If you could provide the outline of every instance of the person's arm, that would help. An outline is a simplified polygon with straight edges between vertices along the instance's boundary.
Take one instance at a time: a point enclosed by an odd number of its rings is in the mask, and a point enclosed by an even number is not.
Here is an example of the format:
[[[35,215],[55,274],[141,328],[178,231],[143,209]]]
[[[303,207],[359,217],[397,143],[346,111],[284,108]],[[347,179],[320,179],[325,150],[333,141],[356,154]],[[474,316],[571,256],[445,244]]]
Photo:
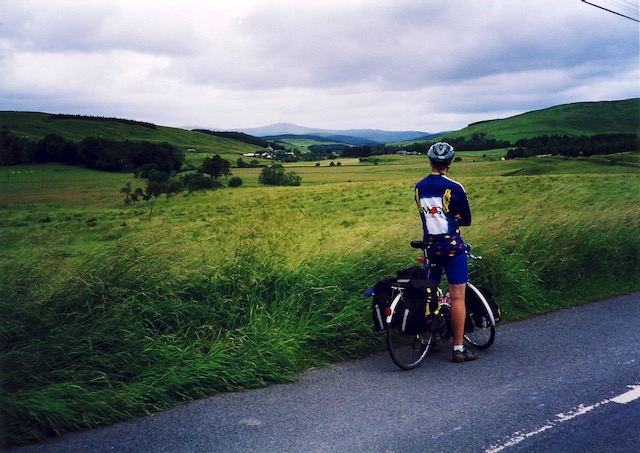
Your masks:
[[[457,206],[458,210],[456,218],[461,226],[470,226],[472,218],[470,208],[466,194],[463,188],[461,188]]]

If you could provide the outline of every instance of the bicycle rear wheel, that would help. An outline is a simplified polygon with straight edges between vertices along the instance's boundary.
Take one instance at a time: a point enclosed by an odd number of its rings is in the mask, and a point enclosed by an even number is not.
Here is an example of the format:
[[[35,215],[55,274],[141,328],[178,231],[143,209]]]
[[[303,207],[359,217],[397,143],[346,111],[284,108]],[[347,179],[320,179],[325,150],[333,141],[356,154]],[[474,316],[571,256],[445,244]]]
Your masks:
[[[394,323],[392,318],[392,322],[387,324],[386,333],[387,349],[394,363],[399,367],[405,370],[409,370],[418,366],[424,359],[428,351],[432,344],[432,339],[433,335],[429,336],[428,340],[423,340],[420,334],[413,335],[409,335],[405,333]],[[400,302],[394,306],[403,306]],[[394,317],[398,314],[394,311],[393,315]],[[401,298],[402,294],[397,297]]]
[[[492,345],[495,339],[495,321],[491,310],[487,301],[480,291],[473,285],[468,282],[467,289],[467,308],[474,325],[474,330],[469,332],[465,333],[464,338],[469,344],[479,349],[487,349]]]

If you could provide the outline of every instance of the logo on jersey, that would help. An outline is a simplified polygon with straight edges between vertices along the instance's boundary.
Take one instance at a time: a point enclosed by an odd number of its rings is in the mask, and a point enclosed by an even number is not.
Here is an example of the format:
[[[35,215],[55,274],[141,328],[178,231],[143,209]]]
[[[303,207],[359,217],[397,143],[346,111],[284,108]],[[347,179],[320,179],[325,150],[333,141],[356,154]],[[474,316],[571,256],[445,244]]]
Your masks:
[[[447,213],[450,211],[449,206],[450,206],[451,198],[451,189],[447,188],[444,193],[443,196],[443,202],[444,212]]]

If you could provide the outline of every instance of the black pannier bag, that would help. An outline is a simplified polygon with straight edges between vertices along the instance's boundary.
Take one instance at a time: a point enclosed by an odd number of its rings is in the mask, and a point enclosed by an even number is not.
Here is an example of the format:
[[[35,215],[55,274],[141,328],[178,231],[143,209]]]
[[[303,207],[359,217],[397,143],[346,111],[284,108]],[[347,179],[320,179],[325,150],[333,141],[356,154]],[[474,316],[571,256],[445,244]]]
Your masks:
[[[495,300],[491,292],[487,288],[481,287],[478,288],[485,298],[489,305],[492,311],[493,316],[496,323],[500,322],[502,315],[501,309],[498,304]]]
[[[470,316],[473,320],[473,322],[477,327],[482,327],[482,316],[484,312],[484,308],[481,301],[473,291],[467,290],[466,293],[467,317],[467,325],[470,320]],[[501,318],[501,309],[493,297],[492,293],[486,288],[482,287],[478,287],[478,289],[484,297],[488,304],[491,310],[496,323],[500,322]],[[464,331],[467,331],[466,327]]]
[[[391,304],[395,295],[392,285],[403,285],[403,301],[396,309],[399,315],[394,316],[394,328],[398,328],[410,335],[428,330],[428,321],[427,317],[435,312],[438,303],[437,284],[431,280],[425,278],[424,270],[420,267],[414,266],[409,268],[397,271],[398,278],[387,278],[380,281],[370,290],[365,295],[373,296],[372,309],[372,316],[374,331],[386,330],[386,319]]]
[[[469,333],[474,331],[476,325],[481,325],[482,312],[476,310],[473,312],[470,311],[469,306],[467,306],[465,321],[464,334]],[[480,320],[479,323],[475,320]],[[480,313],[477,316],[476,313]]]
[[[435,316],[435,312],[437,311],[440,299],[440,294],[439,288],[437,284],[431,280],[427,280],[432,284],[425,288],[426,295],[427,301],[426,314],[428,318]]]
[[[388,309],[392,301],[392,290],[391,285],[396,282],[396,278],[387,278],[380,281],[374,285],[373,292],[372,313],[374,330],[379,331],[386,329],[386,318]]]
[[[433,281],[425,277],[424,269],[418,266],[414,266],[396,272],[399,281],[408,280],[403,291],[403,298],[396,308],[396,316],[394,316],[394,327],[398,328],[408,335],[415,335],[429,330],[431,321],[438,304],[437,284]]]
[[[394,327],[399,329],[408,335],[415,335],[426,331],[430,328],[427,319],[427,295],[425,289],[421,288],[416,288],[410,286],[404,289],[402,298],[396,309],[396,314],[394,317]]]
[[[398,282],[406,282],[409,280],[408,285],[414,288],[425,290],[427,294],[427,298],[432,302],[431,308],[433,312],[437,308],[438,298],[437,289],[439,285],[434,281],[426,277],[425,270],[421,267],[417,266],[414,266],[397,271]]]

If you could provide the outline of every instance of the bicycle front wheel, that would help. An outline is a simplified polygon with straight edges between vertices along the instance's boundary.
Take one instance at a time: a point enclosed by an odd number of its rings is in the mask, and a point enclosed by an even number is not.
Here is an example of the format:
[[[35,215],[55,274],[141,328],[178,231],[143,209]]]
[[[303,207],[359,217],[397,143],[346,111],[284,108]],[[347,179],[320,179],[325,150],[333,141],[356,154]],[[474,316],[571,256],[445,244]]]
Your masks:
[[[491,310],[488,303],[480,290],[470,283],[468,283],[466,301],[467,309],[472,320],[474,327],[473,331],[465,333],[464,338],[467,342],[476,348],[481,349],[487,349],[492,345],[495,339],[495,321]]]
[[[409,370],[418,366],[424,359],[428,351],[432,344],[432,335],[423,335],[429,339],[423,339],[420,334],[413,335],[409,335],[403,332],[396,323],[392,322],[387,324],[386,331],[387,349],[394,363],[399,367],[405,370]],[[393,317],[400,316],[400,314],[394,311]],[[401,302],[394,306],[397,307],[402,306]],[[401,298],[402,294],[397,297]]]

